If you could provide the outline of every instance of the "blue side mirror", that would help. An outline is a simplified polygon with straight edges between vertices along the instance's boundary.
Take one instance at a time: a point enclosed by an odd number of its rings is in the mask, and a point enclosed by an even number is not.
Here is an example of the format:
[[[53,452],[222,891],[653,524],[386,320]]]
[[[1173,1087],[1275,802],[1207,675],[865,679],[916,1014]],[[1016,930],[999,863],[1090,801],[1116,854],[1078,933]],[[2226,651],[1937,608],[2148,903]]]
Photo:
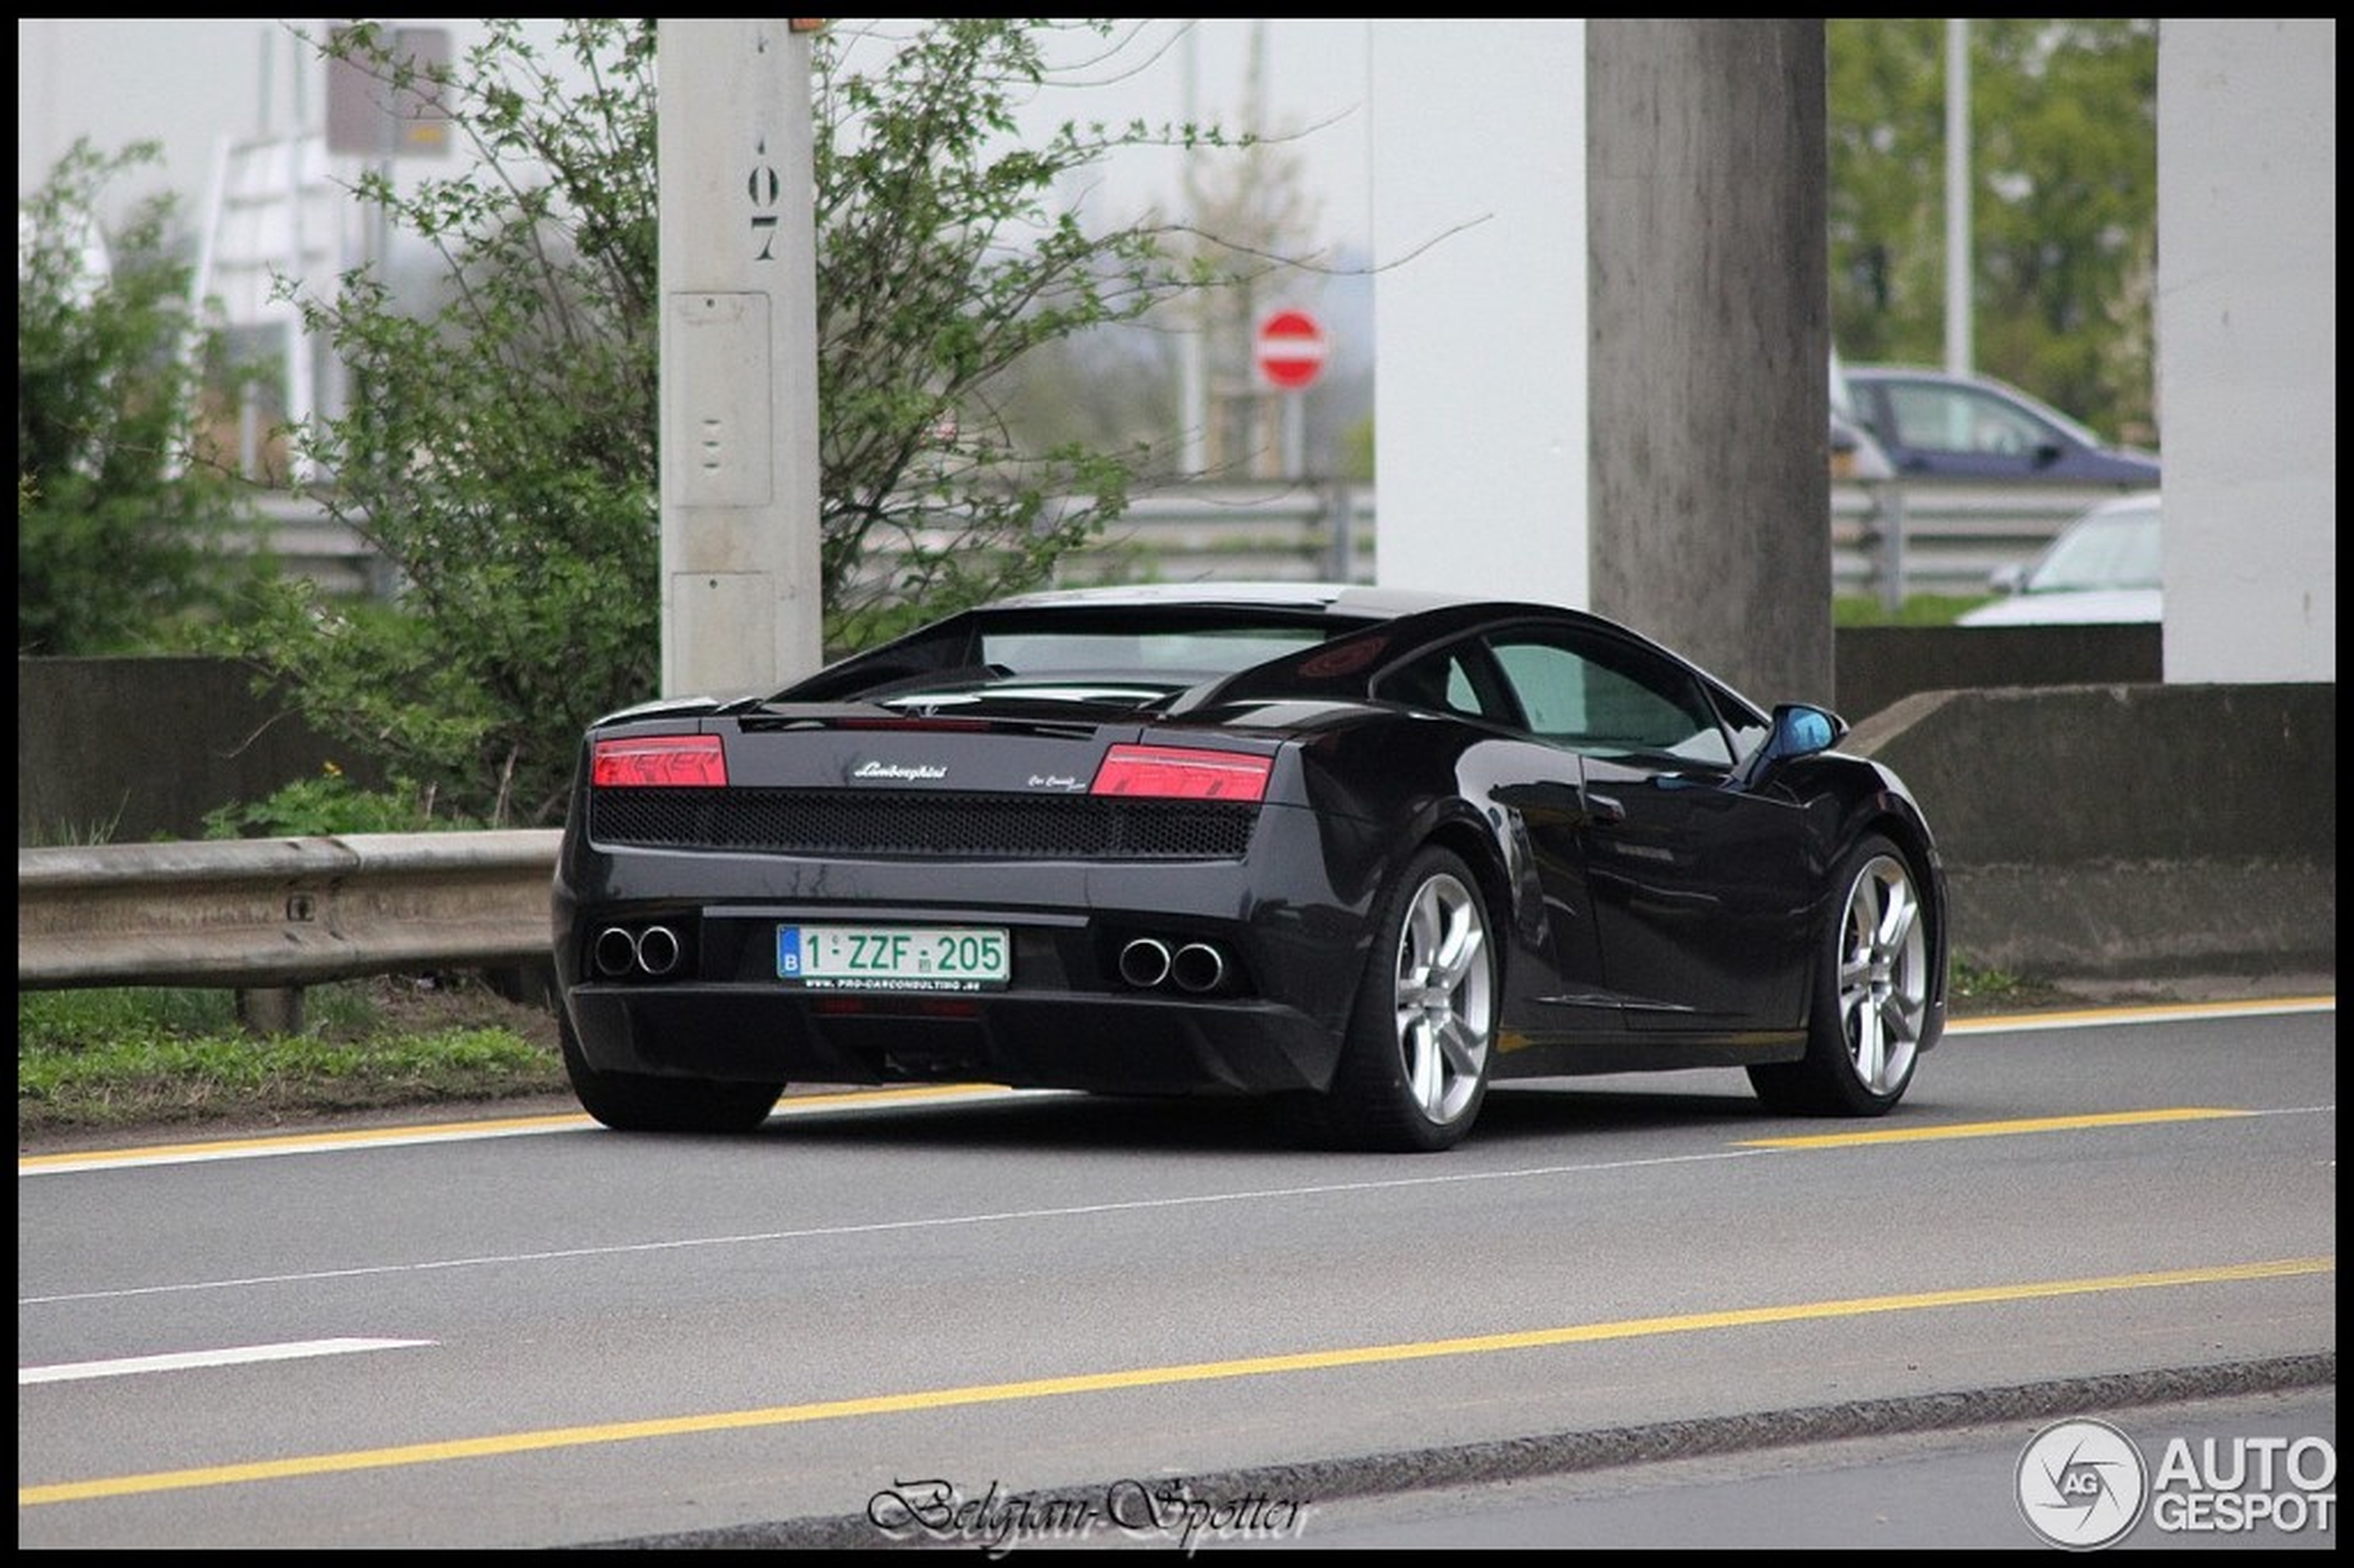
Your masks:
[[[1775,706],[1766,740],[1738,766],[1733,781],[1742,789],[1758,785],[1782,762],[1825,752],[1848,731],[1848,726],[1833,712],[1812,704],[1786,703]]]
[[[1773,710],[1770,735],[1753,759],[1753,772],[1789,760],[1814,754],[1829,749],[1847,732],[1848,725],[1834,713],[1822,707],[1803,703],[1781,703]]]
[[[1828,749],[1837,738],[1839,727],[1833,716],[1824,710],[1803,705],[1786,705],[1776,711],[1777,750],[1785,756],[1807,755]]]

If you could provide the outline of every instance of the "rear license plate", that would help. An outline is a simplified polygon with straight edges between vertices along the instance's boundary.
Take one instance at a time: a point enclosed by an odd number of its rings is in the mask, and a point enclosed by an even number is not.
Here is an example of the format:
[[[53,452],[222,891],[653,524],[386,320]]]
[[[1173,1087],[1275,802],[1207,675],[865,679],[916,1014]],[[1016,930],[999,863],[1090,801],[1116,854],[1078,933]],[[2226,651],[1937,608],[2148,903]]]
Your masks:
[[[777,971],[778,980],[812,989],[971,991],[1002,987],[1010,980],[1009,937],[1005,928],[780,925],[777,931]]]

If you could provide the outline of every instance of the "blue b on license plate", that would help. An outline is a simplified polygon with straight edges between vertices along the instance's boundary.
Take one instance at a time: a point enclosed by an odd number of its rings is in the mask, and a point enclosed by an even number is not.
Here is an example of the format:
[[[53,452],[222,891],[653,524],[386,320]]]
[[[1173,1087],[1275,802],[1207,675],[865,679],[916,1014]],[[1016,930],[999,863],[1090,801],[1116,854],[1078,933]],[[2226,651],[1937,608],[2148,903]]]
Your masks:
[[[777,972],[779,980],[815,989],[969,991],[1002,987],[1010,976],[1009,936],[1004,928],[814,925],[780,925],[777,931]]]

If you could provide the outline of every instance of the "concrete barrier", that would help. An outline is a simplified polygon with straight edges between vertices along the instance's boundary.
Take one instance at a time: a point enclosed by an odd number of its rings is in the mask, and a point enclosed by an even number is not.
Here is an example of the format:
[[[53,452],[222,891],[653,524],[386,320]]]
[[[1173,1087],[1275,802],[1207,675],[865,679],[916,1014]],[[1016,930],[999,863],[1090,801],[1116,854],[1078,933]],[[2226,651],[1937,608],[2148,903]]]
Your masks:
[[[2157,684],[2162,680],[2162,635],[2158,625],[2120,623],[1978,627],[1891,626],[1844,626],[1834,632],[1834,707],[1853,723],[1874,715],[1918,691],[1959,689],[1983,689],[2028,687]]]
[[[1955,951],[1964,961],[2018,975],[2041,978],[2335,972],[2335,756],[2334,685],[2119,685],[1930,691],[1911,695],[1857,725],[1842,747],[1889,763],[1919,795],[1947,864],[1953,891]]]
[[[1964,962],[2031,979],[2335,972],[2335,684],[2190,686],[2124,683],[1914,691],[1858,723],[1844,746],[1892,765],[1920,796],[1946,860],[1955,895],[1955,951]],[[556,833],[544,829],[504,833],[357,836],[335,840],[104,845],[19,852],[19,985],[189,984],[282,986],[411,967],[505,967],[544,952]],[[1884,690],[1936,676],[1967,678],[1972,659],[2033,659],[2042,642],[2009,639],[1992,627],[1923,639],[1932,655],[1879,677]],[[2129,662],[2145,654],[2131,634],[2113,644]],[[2015,628],[2082,636],[2096,628]]]

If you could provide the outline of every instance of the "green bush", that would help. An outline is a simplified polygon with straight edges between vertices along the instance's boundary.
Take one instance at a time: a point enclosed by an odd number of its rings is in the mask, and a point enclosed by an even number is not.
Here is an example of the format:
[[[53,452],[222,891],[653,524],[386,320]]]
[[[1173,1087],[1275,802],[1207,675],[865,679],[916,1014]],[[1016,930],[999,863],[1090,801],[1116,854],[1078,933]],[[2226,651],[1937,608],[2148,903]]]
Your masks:
[[[480,828],[481,823],[458,816],[435,816],[432,792],[409,784],[371,790],[359,787],[331,760],[318,777],[289,783],[259,802],[231,803],[208,812],[204,819],[206,839],[338,836],[358,833],[395,833]]]
[[[125,227],[103,235],[95,215],[108,186],[126,171],[160,158],[152,142],[107,158],[78,141],[38,190],[19,202],[19,654],[90,655],[184,647],[231,606],[260,567],[261,552],[223,548],[240,534],[255,538],[253,520],[235,481],[203,450],[198,412],[207,378],[234,387],[238,376],[220,361],[220,339],[189,306],[191,265],[180,258],[169,232],[170,200],[150,200]]]

